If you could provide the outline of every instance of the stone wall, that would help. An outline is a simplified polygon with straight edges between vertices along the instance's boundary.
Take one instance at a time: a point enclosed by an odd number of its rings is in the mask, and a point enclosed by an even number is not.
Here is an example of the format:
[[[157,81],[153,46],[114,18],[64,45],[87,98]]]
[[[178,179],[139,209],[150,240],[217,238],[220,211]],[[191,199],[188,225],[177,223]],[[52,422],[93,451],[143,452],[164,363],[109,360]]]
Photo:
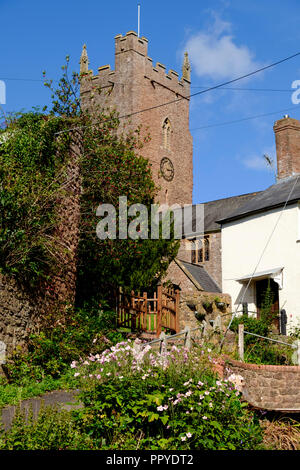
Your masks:
[[[198,290],[198,286],[195,285],[182,270],[174,260],[169,266],[165,278],[165,280],[171,281],[174,285],[178,286],[182,292],[192,292]],[[191,262],[191,250],[189,249],[190,243],[185,240],[181,240],[179,250],[177,255],[177,259],[189,262]]]
[[[215,321],[219,315],[221,319],[221,326],[225,325],[230,318],[231,306],[231,297],[227,294],[211,293],[200,291],[195,291],[193,292],[181,292],[180,296],[179,317],[179,330],[183,330],[185,326],[190,326],[190,328],[194,328],[199,327],[203,318],[209,325],[211,321]],[[217,297],[226,305],[221,309],[217,307],[215,300]],[[210,302],[212,307],[206,310],[203,305],[204,302]],[[198,320],[195,315],[195,312],[203,316]]]
[[[222,290],[222,276],[221,253],[221,231],[217,232],[209,233],[210,255],[208,262],[204,260],[201,264],[216,283]],[[195,286],[175,263],[171,263],[166,277],[180,287],[181,290],[186,291],[191,291],[195,289]],[[181,240],[180,247],[177,255],[177,259],[191,263],[192,261],[192,257],[191,244],[189,240]]]
[[[0,275],[0,340],[5,343],[7,352],[9,355],[16,346],[24,347],[28,336],[29,331],[34,331],[38,326],[38,310],[37,306],[34,306],[32,299],[29,294],[12,280]]]
[[[207,232],[204,234],[209,235],[209,250],[210,254],[208,262],[205,260],[201,263],[209,274],[214,280],[222,291],[222,272],[221,249],[221,231],[217,232],[213,232],[209,233]]]
[[[300,366],[288,366],[266,365],[249,364],[234,360],[225,355],[219,365],[219,371],[222,376],[228,379],[232,374],[239,375],[243,377],[242,393],[244,397],[251,405],[268,410],[289,411],[300,411]]]

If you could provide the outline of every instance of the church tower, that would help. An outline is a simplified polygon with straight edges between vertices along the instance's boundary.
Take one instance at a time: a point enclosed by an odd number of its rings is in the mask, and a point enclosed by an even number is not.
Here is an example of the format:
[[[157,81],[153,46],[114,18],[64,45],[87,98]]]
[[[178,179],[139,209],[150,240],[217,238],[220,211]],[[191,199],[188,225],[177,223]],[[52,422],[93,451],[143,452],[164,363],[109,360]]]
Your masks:
[[[115,69],[111,70],[109,65],[99,67],[97,76],[88,70],[88,58],[85,45],[80,59],[81,83],[81,104],[83,109],[88,109],[94,104],[104,109],[116,109],[123,121],[127,121],[130,128],[134,129],[142,124],[142,136],[150,133],[150,141],[145,144],[141,151],[142,156],[150,160],[153,178],[159,189],[157,200],[161,204],[192,204],[193,178],[193,145],[189,127],[190,68],[187,52],[184,56],[181,80],[178,73],[172,70],[166,73],[166,67],[158,61],[154,67],[152,61],[148,54],[148,41],[145,37],[139,38],[135,32],[131,31],[124,36],[118,34],[115,38]]]

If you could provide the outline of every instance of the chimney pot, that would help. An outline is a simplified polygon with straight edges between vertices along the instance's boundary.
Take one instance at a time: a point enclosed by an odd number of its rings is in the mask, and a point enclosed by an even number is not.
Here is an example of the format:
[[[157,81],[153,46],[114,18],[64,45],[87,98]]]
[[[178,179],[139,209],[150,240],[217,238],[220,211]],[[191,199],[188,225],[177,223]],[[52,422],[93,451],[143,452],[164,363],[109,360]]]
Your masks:
[[[276,121],[273,128],[274,129],[276,146],[277,162],[277,178],[280,179],[288,177],[298,173],[300,173],[300,121],[289,117],[288,115],[284,115],[283,119]]]

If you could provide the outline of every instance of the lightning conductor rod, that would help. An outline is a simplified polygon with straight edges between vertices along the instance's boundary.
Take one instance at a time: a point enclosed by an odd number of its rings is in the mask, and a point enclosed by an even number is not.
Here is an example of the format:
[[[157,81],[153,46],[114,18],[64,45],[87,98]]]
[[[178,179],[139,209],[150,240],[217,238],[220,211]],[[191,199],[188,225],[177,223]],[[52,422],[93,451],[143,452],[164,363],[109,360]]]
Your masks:
[[[138,37],[140,37],[140,4],[138,4]]]

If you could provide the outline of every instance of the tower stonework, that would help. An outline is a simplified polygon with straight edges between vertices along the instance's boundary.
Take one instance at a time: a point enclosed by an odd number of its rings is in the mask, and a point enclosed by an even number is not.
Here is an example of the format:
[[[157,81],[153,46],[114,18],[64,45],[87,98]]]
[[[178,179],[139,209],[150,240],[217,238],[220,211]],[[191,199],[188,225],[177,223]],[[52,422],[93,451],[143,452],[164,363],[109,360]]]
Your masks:
[[[128,129],[135,129],[141,125],[141,137],[150,134],[150,141],[145,144],[141,151],[142,156],[150,161],[154,181],[160,189],[156,200],[161,204],[191,204],[193,187],[193,148],[192,137],[189,130],[189,117],[190,73],[187,53],[183,65],[183,76],[180,80],[178,74],[172,70],[166,73],[166,67],[158,62],[153,67],[152,59],[147,56],[148,41],[145,37],[139,38],[135,32],[131,31],[124,36],[120,35],[115,37],[115,70],[111,70],[109,64],[98,68],[98,75],[93,75],[92,71],[87,71],[88,58],[85,52],[81,65],[81,104],[83,109],[90,109],[95,105],[105,110],[114,109],[119,113],[121,125],[125,123]]]

